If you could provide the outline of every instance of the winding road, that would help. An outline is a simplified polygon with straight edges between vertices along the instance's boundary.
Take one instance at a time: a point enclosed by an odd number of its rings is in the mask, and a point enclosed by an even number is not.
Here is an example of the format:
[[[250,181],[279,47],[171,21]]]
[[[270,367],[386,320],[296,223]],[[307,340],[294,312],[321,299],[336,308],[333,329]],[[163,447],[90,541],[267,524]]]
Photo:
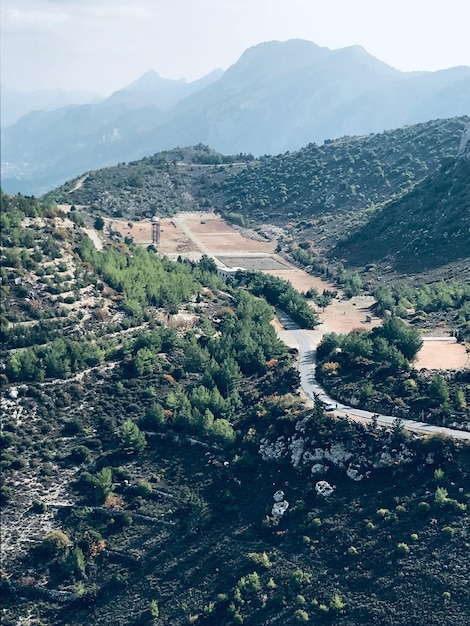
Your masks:
[[[353,420],[371,422],[376,415],[378,425],[392,426],[397,417],[374,413],[342,404],[331,398],[315,379],[316,355],[316,349],[320,342],[324,333],[320,330],[307,331],[302,329],[289,318],[285,313],[278,311],[278,317],[284,329],[277,333],[285,343],[291,346],[297,345],[299,351],[298,366],[302,390],[306,397],[308,404],[312,405],[317,398],[338,417],[347,417]],[[470,432],[451,428],[437,426],[422,422],[406,419],[399,419],[405,429],[422,435],[431,434],[441,434],[456,439],[470,442]]]

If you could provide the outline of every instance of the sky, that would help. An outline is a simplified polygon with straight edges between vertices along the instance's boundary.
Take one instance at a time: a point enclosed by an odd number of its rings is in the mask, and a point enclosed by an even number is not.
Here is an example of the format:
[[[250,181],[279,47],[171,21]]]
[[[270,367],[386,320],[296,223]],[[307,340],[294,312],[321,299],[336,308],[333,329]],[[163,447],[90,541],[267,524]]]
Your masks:
[[[470,65],[470,0],[1,0],[1,82],[10,88],[25,91],[43,89],[85,90],[107,95],[133,81],[151,68],[165,78],[196,80],[217,68],[228,69],[248,47],[267,41],[301,38],[332,49],[361,44],[368,52],[392,66],[403,71],[431,71],[459,65]]]

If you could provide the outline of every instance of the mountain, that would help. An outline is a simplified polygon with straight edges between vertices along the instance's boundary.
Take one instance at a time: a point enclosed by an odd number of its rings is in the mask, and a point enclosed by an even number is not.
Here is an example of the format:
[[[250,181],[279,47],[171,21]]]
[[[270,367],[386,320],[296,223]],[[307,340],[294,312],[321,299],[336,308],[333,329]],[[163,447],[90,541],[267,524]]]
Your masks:
[[[162,80],[155,74],[150,74],[96,106],[77,107],[41,115],[29,115],[3,132],[3,186],[10,191],[43,191],[83,171],[119,162],[138,159],[157,151],[201,143],[209,145],[220,152],[231,153],[275,154],[347,135],[362,135],[433,119],[467,114],[470,110],[470,67],[461,67],[435,72],[406,73],[398,71],[370,55],[359,45],[333,51],[302,39],[284,42],[273,41],[249,48],[225,73],[215,73],[197,84]],[[143,101],[136,95],[143,92]]]
[[[184,80],[163,79],[155,71],[149,71],[139,79],[100,102],[77,106],[64,107],[54,111],[34,111],[23,117],[13,126],[2,129],[2,185],[4,189],[20,190],[30,193],[39,193],[53,186],[52,181],[63,181],[90,166],[98,167],[126,159],[128,139],[163,120],[164,111],[175,105],[180,99],[190,96],[219,78],[221,70],[215,70],[202,79],[189,83]]]
[[[27,92],[11,89],[4,85],[1,85],[1,98],[0,102],[1,110],[1,116],[0,118],[2,127],[13,125],[22,117],[35,110],[48,111],[71,105],[75,105],[86,104],[100,99],[99,95],[93,92],[83,91],[43,90],[39,90],[32,92]]]

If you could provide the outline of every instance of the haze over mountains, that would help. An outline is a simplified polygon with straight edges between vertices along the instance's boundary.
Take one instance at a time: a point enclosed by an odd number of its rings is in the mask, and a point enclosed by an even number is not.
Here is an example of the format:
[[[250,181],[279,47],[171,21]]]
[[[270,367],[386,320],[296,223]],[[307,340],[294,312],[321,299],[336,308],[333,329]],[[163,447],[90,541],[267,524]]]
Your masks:
[[[33,111],[39,110],[48,111],[54,110],[65,106],[86,104],[99,101],[101,97],[99,94],[88,91],[39,90],[28,92],[11,89],[2,84],[0,106],[1,110],[0,121],[2,127],[13,125],[22,117]]]
[[[16,124],[3,130],[2,185],[7,192],[41,193],[84,171],[138,158],[175,147],[204,143],[223,153],[275,154],[347,135],[362,135],[438,118],[447,118],[470,113],[470,67],[460,67],[434,72],[401,72],[376,59],[359,46],[330,50],[302,40],[260,44],[246,51],[237,62],[225,72],[217,70],[201,80],[190,83],[164,79],[152,70],[130,85],[98,103],[69,107],[50,112],[33,112],[19,120]]]

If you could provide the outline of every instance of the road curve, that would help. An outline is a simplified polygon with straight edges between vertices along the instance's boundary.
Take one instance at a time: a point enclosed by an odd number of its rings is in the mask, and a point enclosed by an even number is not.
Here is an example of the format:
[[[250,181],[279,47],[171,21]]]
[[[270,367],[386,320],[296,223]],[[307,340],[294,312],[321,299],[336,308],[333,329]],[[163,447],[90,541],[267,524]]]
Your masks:
[[[284,312],[278,311],[278,316],[283,328],[278,334],[283,341],[289,345],[296,345],[299,351],[298,366],[302,390],[306,397],[308,404],[312,405],[316,397],[326,405],[331,405],[333,414],[342,417],[347,417],[359,421],[371,422],[376,415],[378,425],[390,426],[395,422],[396,417],[371,412],[342,404],[331,398],[324,389],[320,386],[315,377],[316,357],[316,349],[320,342],[324,333],[320,330],[311,331],[303,330],[288,317]],[[405,419],[400,419],[401,423],[405,429],[422,435],[431,434],[441,434],[456,439],[470,442],[470,432],[451,428],[435,426],[428,423]]]

